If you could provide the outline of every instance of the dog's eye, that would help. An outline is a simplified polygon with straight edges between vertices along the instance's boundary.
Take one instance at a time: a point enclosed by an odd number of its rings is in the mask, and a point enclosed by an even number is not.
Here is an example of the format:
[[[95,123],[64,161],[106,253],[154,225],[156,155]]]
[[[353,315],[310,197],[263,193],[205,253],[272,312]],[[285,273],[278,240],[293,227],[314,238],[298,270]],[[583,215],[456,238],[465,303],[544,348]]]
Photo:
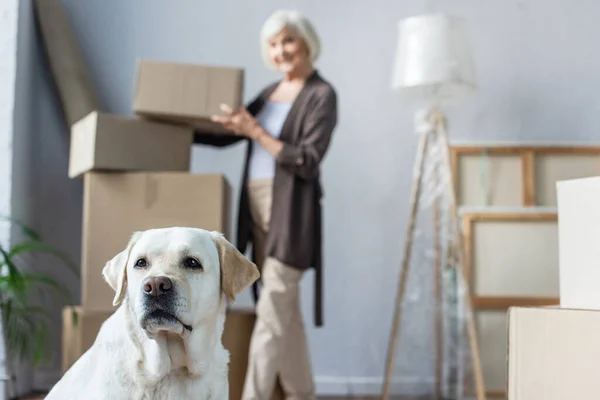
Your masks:
[[[199,261],[191,257],[189,257],[184,260],[184,266],[188,268],[195,269],[201,269],[203,268]]]
[[[136,261],[135,267],[138,268],[146,268],[147,266],[147,261],[145,259],[141,258]]]

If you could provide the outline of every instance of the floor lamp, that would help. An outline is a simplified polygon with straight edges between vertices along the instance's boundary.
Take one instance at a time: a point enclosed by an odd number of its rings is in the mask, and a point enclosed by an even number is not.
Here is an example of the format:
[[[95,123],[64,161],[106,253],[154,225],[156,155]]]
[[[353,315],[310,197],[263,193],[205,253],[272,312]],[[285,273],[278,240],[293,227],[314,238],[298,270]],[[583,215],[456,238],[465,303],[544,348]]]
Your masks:
[[[440,14],[411,17],[400,21],[399,25],[392,88],[421,106],[416,119],[416,128],[419,138],[419,144],[414,166],[409,219],[406,231],[403,258],[399,277],[391,332],[389,340],[382,396],[383,400],[389,400],[391,375],[394,366],[397,343],[401,330],[401,316],[414,241],[417,212],[423,207],[420,202],[424,184],[426,179],[424,172],[428,159],[432,157],[431,143],[435,142],[438,151],[434,158],[433,179],[439,181],[433,204],[434,236],[433,240],[436,302],[435,322],[436,360],[436,378],[435,397],[441,400],[442,338],[441,282],[442,265],[453,267],[458,280],[464,287],[458,294],[464,316],[464,322],[474,379],[477,400],[485,400],[485,389],[468,287],[464,274],[464,264],[465,256],[452,174],[444,108],[462,102],[476,87],[474,69],[465,21],[457,17]],[[445,211],[452,233],[444,238],[440,235],[440,226]],[[441,245],[445,239],[447,243],[446,259],[442,259]],[[448,205],[446,210],[441,207],[442,203]]]

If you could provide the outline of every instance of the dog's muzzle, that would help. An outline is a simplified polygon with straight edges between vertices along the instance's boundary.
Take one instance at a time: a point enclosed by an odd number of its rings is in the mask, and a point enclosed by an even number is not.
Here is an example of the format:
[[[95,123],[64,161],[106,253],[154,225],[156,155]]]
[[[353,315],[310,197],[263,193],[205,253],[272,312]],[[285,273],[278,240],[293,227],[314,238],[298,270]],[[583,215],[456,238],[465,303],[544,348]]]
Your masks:
[[[192,327],[184,323],[178,319],[173,310],[175,299],[175,288],[170,278],[162,276],[157,277],[149,277],[143,283],[142,288],[144,295],[144,306],[145,312],[142,321],[142,327],[148,331],[177,331],[182,328],[182,334],[192,331]]]

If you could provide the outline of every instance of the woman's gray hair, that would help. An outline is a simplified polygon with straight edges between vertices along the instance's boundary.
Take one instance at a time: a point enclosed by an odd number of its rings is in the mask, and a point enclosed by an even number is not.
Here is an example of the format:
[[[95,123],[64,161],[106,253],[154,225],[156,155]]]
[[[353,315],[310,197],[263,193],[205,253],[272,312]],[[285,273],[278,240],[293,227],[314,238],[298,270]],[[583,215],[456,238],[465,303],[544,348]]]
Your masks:
[[[271,68],[274,68],[269,56],[269,42],[271,38],[281,32],[282,29],[286,27],[292,30],[302,38],[308,48],[309,58],[313,64],[319,58],[321,51],[321,46],[320,39],[315,29],[310,21],[303,14],[298,11],[292,10],[278,10],[271,14],[262,27],[260,34],[261,54],[266,65]]]

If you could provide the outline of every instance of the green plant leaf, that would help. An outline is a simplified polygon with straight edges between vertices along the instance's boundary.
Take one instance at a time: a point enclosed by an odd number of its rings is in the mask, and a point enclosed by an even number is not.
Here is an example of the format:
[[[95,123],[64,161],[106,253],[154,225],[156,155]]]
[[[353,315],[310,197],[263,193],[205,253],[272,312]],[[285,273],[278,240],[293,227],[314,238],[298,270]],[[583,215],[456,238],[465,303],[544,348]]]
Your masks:
[[[31,240],[39,241],[41,240],[41,236],[39,233],[32,229],[27,226],[17,219],[9,216],[0,216],[0,220],[3,220],[9,222],[14,225],[20,228],[21,232],[27,237]]]
[[[54,247],[38,241],[29,241],[16,245],[10,250],[9,255],[11,259],[16,256],[23,253],[30,252],[41,252],[50,254],[55,256],[64,262],[71,271],[75,276],[80,277],[80,273],[79,269],[75,263],[63,252],[59,250]]]
[[[6,337],[7,351],[10,357],[19,357],[22,359],[30,359],[31,346],[32,340],[30,339],[31,333],[29,316],[24,313],[23,310],[13,306],[12,311],[6,319]]]
[[[10,293],[3,291],[0,306],[0,310],[6,321],[5,328],[7,349],[11,350],[11,357],[17,357],[27,360],[35,366],[44,361],[49,353],[48,330],[47,323],[55,320],[44,307],[26,305],[27,295],[36,284],[52,288],[55,292],[63,295],[70,302],[68,291],[57,282],[49,277],[39,274],[26,273],[21,276],[21,285]],[[8,277],[0,277],[0,281],[8,282]]]
[[[22,257],[32,252],[42,252],[58,257],[78,278],[80,274],[78,266],[70,260],[66,254],[54,247],[42,242],[40,234],[14,218],[4,216],[0,216],[0,220],[9,221],[20,229],[27,240],[14,246],[8,251],[0,245],[0,316],[4,322],[7,351],[11,357],[17,357],[37,365],[45,360],[49,351],[48,324],[55,321],[44,306],[47,302],[44,289],[52,289],[52,294],[59,294],[68,304],[72,304],[70,293],[61,283],[49,276],[20,269],[19,265],[26,261]],[[28,305],[28,298],[35,293],[36,289],[41,291],[41,307]],[[73,320],[77,320],[77,314],[72,307]]]
[[[2,314],[4,324],[3,327],[7,327],[6,321],[10,319],[11,317],[12,312],[13,304],[12,300],[7,300],[7,301],[0,303],[2,307],[0,310]]]
[[[11,277],[18,277],[22,274],[21,273],[12,260],[12,259],[9,253],[7,253],[5,249],[3,249],[0,245],[0,255],[2,256],[3,264],[3,265],[7,267],[7,275]]]
[[[69,291],[57,281],[51,278],[41,274],[31,273],[23,274],[16,280],[12,279],[9,277],[0,277],[0,287],[3,297],[8,298],[21,299],[24,304],[26,296],[35,286],[42,285],[45,287],[51,287],[56,290],[63,299],[65,301],[69,304],[71,304],[71,300]]]
[[[27,283],[21,279],[17,282],[11,281],[6,277],[0,277],[0,297],[1,303],[11,300],[15,300],[19,301],[24,302],[27,296]]]
[[[48,346],[47,323],[39,316],[46,316],[47,312],[42,312],[38,309],[28,308],[18,309],[18,313],[14,308],[10,319],[7,319],[7,326],[11,328],[7,330],[7,342],[9,354],[13,357],[17,357],[31,361],[35,366],[44,360],[48,352]]]
[[[71,318],[73,326],[73,327],[77,327],[79,319],[79,315],[76,310],[75,307],[71,307]]]
[[[47,340],[48,336],[46,327],[42,324],[37,324],[32,335],[34,346],[32,357],[34,366],[41,364],[45,359],[49,351],[49,341]]]
[[[32,286],[38,283],[47,285],[53,288],[62,296],[64,301],[68,304],[72,304],[71,297],[70,293],[67,288],[62,285],[54,279],[45,275],[36,273],[27,273],[23,274],[23,278],[27,286]]]

